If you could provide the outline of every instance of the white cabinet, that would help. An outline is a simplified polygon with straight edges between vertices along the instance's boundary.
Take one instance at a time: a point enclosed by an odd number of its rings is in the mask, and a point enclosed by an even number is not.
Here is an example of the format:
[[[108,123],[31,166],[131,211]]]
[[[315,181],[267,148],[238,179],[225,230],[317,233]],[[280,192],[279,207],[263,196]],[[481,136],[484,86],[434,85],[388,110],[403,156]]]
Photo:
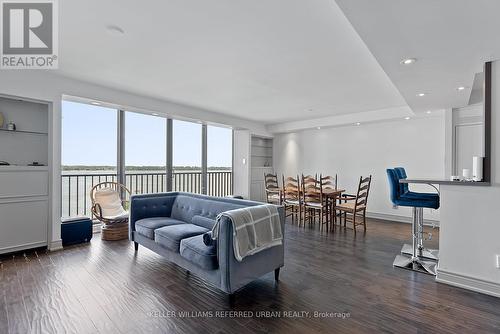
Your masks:
[[[11,164],[7,166],[0,166],[0,254],[13,252],[31,248],[48,246],[49,214],[49,172],[48,163],[49,117],[48,104],[19,98],[0,96],[0,112],[6,121],[3,123],[11,122],[15,124],[16,131],[10,131],[0,125],[0,161]],[[37,163],[40,166],[29,166]]]
[[[252,167],[251,172],[250,198],[255,201],[266,202],[265,186],[264,179],[264,174],[273,173],[273,167]]]
[[[10,166],[6,167],[0,166],[0,253],[6,253],[31,248],[47,246],[48,242],[48,216],[49,212],[48,197],[48,171],[47,167],[22,167]]]

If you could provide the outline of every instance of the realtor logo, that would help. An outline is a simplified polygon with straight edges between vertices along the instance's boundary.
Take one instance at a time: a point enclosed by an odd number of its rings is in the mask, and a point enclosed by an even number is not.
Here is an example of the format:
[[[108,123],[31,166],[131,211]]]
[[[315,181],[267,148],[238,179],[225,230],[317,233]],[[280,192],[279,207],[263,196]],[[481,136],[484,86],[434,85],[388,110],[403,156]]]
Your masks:
[[[0,0],[0,5],[1,31],[0,35],[1,41],[1,57],[0,68],[5,69],[55,69],[58,67],[57,18],[57,5],[56,0],[32,0],[28,2],[17,0]]]

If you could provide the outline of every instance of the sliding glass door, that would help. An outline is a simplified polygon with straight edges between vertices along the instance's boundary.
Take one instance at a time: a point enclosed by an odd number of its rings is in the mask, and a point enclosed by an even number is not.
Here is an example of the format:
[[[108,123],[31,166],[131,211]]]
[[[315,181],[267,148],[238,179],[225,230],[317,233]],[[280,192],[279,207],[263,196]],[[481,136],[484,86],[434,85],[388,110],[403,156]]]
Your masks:
[[[125,112],[125,131],[124,135],[125,139],[125,183],[127,187],[133,194],[152,193],[164,192],[167,191],[166,182],[166,118],[152,115],[133,112]]]
[[[70,217],[90,214],[90,208],[91,204],[89,196],[90,190],[94,185],[104,181],[117,181],[117,110],[94,105],[63,101],[62,106],[62,153],[61,160],[62,186],[61,213],[63,217]]]
[[[213,196],[227,196],[228,194],[232,194],[232,146],[233,134],[232,130],[233,129],[208,125],[207,130],[207,194]]]
[[[196,193],[203,193],[202,180],[202,125],[197,123],[189,122],[178,120],[173,120],[173,175],[172,190]]]

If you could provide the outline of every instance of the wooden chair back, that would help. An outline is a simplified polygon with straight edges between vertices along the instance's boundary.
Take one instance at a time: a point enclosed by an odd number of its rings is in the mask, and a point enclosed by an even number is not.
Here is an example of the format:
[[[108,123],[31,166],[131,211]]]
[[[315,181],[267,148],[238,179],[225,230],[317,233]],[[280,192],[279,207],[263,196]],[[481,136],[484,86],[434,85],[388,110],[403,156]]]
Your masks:
[[[283,199],[285,202],[288,201],[300,201],[300,184],[299,179],[297,174],[296,178],[290,177],[285,177],[283,174]]]
[[[278,179],[276,174],[266,173],[264,175],[265,187],[266,191],[277,192],[279,191]]]
[[[318,180],[310,175],[306,176],[302,175],[302,199],[305,204],[319,203],[323,203],[323,194],[321,180]]]
[[[337,189],[338,184],[338,180],[337,175],[336,173],[334,177],[332,176],[326,175],[328,176],[322,176],[320,173],[320,180],[322,184],[322,189]]]
[[[361,175],[360,179],[357,193],[355,201],[355,209],[361,206],[365,206],[366,208],[370,188],[372,176],[370,175],[369,177],[363,178]]]

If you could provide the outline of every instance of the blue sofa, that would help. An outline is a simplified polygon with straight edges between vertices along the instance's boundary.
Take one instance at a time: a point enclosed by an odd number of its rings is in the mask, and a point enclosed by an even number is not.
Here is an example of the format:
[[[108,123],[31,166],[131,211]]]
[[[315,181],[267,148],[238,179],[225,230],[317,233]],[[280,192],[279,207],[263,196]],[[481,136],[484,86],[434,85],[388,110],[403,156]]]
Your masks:
[[[274,271],[276,280],[278,280],[279,270],[284,264],[284,245],[273,247],[245,258],[240,263],[235,259],[233,248],[233,235],[232,222],[227,217],[222,217],[219,227],[219,237],[215,245],[207,246],[203,241],[203,234],[211,230],[219,213],[233,209],[263,204],[257,202],[228,198],[220,198],[194,194],[177,192],[140,195],[132,196],[130,205],[129,234],[129,239],[134,242],[136,252],[139,244],[161,255],[230,295],[247,284],[267,273]],[[283,207],[278,207],[283,233],[284,235],[284,214]]]

